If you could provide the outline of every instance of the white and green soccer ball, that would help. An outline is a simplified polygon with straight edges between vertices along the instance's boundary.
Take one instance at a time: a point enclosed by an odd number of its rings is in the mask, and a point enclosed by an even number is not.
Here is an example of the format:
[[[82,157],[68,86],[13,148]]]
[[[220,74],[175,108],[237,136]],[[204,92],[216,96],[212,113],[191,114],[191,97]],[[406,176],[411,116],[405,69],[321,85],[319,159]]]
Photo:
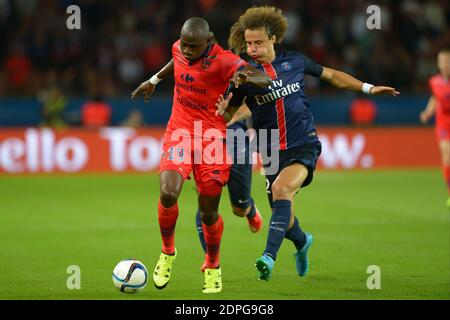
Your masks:
[[[126,259],[119,262],[116,266],[113,271],[112,278],[114,285],[117,289],[124,293],[136,293],[142,290],[146,286],[148,278],[148,273],[145,265],[141,262],[135,259]]]

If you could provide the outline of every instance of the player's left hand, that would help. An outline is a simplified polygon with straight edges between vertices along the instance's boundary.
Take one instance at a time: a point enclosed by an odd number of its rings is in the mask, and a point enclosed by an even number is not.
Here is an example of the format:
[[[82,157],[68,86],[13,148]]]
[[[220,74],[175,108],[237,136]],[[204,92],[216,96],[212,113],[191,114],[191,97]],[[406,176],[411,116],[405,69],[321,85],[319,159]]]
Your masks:
[[[373,86],[370,90],[370,94],[377,95],[387,94],[388,95],[395,96],[393,97],[400,95],[400,92],[395,90],[395,88],[384,86]]]
[[[234,83],[235,88],[238,88],[239,86],[240,85],[246,83],[248,78],[248,75],[252,73],[252,71],[248,70],[246,71],[239,71],[235,72],[233,76],[230,80],[230,82]]]
[[[431,114],[425,110],[420,113],[420,119],[421,123],[426,124],[429,120],[431,118],[432,114]]]
[[[215,113],[216,117],[218,115],[223,115],[228,106],[229,103],[233,95],[232,91],[231,93],[230,91],[226,99],[221,95],[219,97],[216,103],[216,107],[217,109]]]

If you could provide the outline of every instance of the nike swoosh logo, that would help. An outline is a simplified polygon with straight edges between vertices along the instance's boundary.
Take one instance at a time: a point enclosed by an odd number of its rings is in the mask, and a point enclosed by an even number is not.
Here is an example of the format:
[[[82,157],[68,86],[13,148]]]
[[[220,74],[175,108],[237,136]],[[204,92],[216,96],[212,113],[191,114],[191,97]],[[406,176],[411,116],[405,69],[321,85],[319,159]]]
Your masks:
[[[247,198],[247,200],[243,200],[239,199],[238,202],[241,203],[245,203],[249,201]]]

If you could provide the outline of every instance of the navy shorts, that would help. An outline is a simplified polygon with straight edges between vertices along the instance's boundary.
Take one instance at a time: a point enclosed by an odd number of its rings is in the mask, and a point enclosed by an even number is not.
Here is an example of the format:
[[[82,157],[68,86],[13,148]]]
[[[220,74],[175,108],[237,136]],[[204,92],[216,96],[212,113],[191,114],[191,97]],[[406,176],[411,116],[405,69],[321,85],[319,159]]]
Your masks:
[[[271,188],[272,190],[272,185],[276,179],[279,173],[285,168],[295,163],[299,163],[305,166],[308,170],[308,174],[306,178],[301,187],[306,187],[312,182],[313,178],[313,173],[316,167],[322,149],[320,141],[318,141],[313,143],[309,143],[299,147],[295,147],[291,149],[283,150],[279,151],[279,167],[276,173],[271,175],[266,175],[266,190],[271,208],[273,203]]]

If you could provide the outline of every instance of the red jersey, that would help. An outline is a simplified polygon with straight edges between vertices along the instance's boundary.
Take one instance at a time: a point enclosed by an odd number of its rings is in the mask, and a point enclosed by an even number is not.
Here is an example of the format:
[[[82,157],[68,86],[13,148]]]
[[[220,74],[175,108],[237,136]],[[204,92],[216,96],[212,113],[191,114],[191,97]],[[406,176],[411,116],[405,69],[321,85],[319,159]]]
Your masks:
[[[430,78],[429,83],[432,93],[436,100],[436,126],[445,126],[450,127],[450,81],[445,79],[440,73]]]
[[[248,64],[238,56],[216,44],[211,44],[200,59],[191,62],[184,57],[180,49],[180,39],[172,45],[172,52],[174,64],[174,79],[175,83],[172,113],[167,128],[168,135],[176,129],[186,129],[192,137],[194,134],[194,122],[198,121],[196,129],[198,128],[201,120],[201,132],[195,131],[195,136],[203,135],[204,131],[212,128],[219,129],[225,138],[226,125],[223,117],[215,115],[216,109],[215,105],[219,96],[225,92],[229,84],[229,80],[236,71],[242,66]]]

